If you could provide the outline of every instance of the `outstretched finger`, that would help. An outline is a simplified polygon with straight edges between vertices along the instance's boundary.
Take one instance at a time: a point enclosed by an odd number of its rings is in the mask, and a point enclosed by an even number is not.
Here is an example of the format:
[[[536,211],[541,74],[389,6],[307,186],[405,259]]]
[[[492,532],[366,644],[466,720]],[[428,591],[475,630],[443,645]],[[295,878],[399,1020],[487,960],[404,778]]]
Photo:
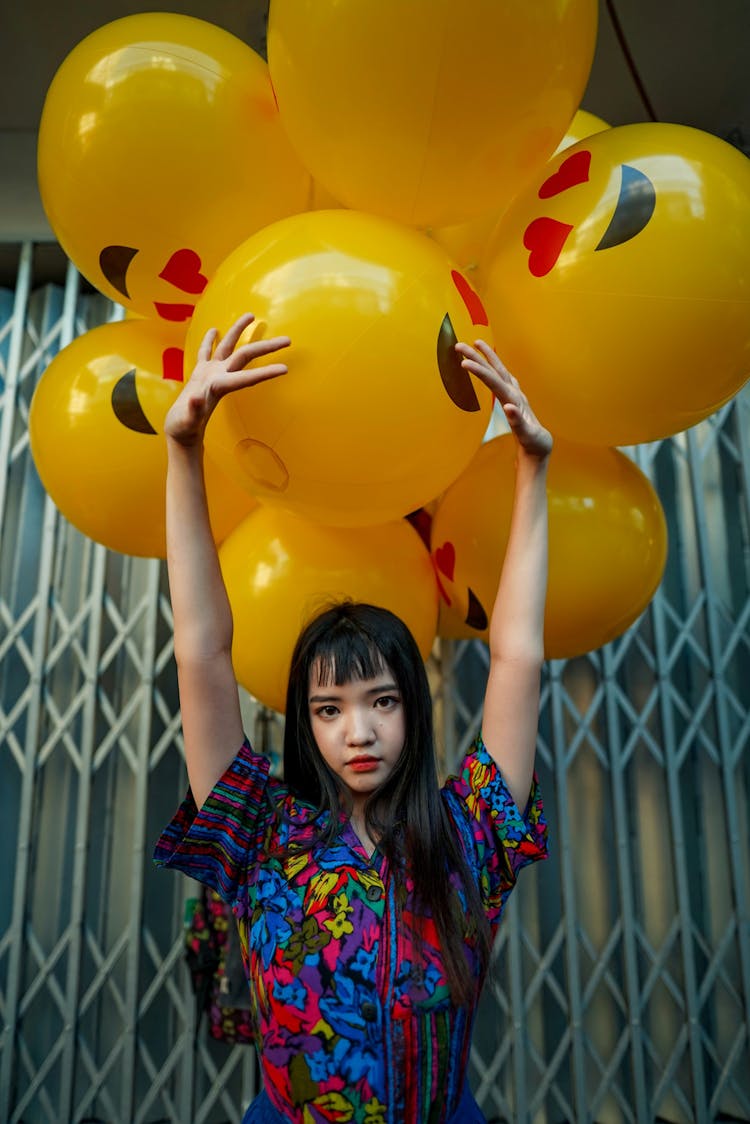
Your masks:
[[[515,383],[516,381],[492,347],[480,338],[475,341],[475,347],[477,350],[497,373],[508,382]]]
[[[218,336],[218,332],[216,328],[211,328],[205,334],[198,350],[197,359],[202,361],[206,361],[210,360],[215,342]]]
[[[473,346],[461,341],[457,342],[455,346],[456,351],[462,358],[462,364],[466,369],[470,369],[466,361],[474,364],[479,368],[488,369],[500,378],[508,382],[513,382],[512,377],[491,347],[484,340],[476,340]]]
[[[257,368],[253,368],[245,373],[252,377],[248,385],[252,385],[282,376],[289,372],[286,364],[278,364],[270,364]]]
[[[243,345],[235,350],[232,356],[229,369],[238,370],[246,366],[253,361],[266,355],[274,353],[290,346],[292,340],[287,336],[279,336],[266,339],[259,339]]]
[[[213,357],[222,360],[227,359],[232,353],[244,330],[253,322],[255,318],[253,314],[248,312],[244,314],[229,328],[224,336],[217,345]]]
[[[229,370],[219,379],[213,383],[213,393],[219,398],[234,391],[254,386],[258,384],[287,374],[288,369],[285,364],[277,363],[255,368],[246,368]]]

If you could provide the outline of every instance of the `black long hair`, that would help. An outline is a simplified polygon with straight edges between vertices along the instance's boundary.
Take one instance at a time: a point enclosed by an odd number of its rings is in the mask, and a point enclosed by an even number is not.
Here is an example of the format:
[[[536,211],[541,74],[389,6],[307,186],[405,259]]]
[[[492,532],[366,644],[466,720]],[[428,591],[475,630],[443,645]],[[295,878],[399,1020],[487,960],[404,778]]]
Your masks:
[[[412,873],[416,911],[423,910],[432,916],[439,938],[452,999],[457,1005],[470,1004],[476,997],[478,982],[466,953],[467,940],[477,951],[481,978],[489,962],[490,932],[478,891],[440,795],[436,761],[431,698],[424,662],[411,632],[397,616],[382,607],[348,601],[335,604],[315,617],[300,634],[292,658],[287,696],[284,754],[284,781],[295,796],[328,813],[325,842],[331,841],[338,825],[338,812],[349,796],[344,785],[323,760],[312,732],[308,699],[313,669],[323,685],[373,678],[387,669],[392,673],[400,690],[405,720],[405,742],[401,755],[386,781],[373,792],[365,807],[366,825],[387,858],[397,880],[399,909],[405,904],[405,872]],[[449,876],[458,875],[468,907],[465,911]]]

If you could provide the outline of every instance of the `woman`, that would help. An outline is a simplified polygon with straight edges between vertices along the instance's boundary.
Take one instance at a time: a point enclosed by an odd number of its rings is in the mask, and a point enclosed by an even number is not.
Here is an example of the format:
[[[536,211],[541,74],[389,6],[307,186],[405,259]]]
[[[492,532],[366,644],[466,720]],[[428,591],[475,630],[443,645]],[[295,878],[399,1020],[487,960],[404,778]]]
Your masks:
[[[292,658],[286,713],[284,785],[268,776],[268,764],[243,738],[238,693],[231,662],[232,619],[209,526],[202,472],[203,433],[218,399],[234,390],[287,374],[286,365],[275,361],[247,369],[247,365],[289,346],[287,336],[238,346],[249,313],[218,342],[215,331],[204,337],[194,373],[166,419],[169,466],[167,493],[168,558],[184,738],[191,791],[157,846],[156,858],[210,884],[231,904],[237,918],[250,987],[265,1089],[246,1114],[245,1121],[469,1122],[483,1120],[465,1082],[472,1020],[502,909],[521,866],[546,854],[545,826],[533,772],[537,724],[547,563],[546,466],[552,443],[514,380],[487,343],[456,344],[464,368],[489,386],[501,403],[518,446],[513,520],[490,630],[490,666],[480,735],[457,776],[438,788],[427,677],[415,643],[399,618],[377,607],[343,603],[326,611],[303,630]]]

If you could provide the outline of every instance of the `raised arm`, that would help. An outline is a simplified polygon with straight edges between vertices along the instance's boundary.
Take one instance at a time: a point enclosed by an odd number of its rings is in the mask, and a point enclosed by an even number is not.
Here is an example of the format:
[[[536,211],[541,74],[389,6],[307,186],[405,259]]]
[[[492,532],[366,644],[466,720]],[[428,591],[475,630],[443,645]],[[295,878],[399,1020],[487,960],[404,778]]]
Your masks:
[[[227,393],[287,373],[285,364],[275,363],[245,369],[247,364],[288,346],[289,338],[281,337],[237,346],[241,334],[254,320],[249,313],[236,322],[219,343],[215,329],[208,333],[201,344],[194,372],[166,417],[165,430],[168,453],[167,496],[167,555],[182,722],[188,775],[193,795],[199,808],[237,752],[243,736],[238,690],[231,660],[232,630],[231,612],[210,528],[203,473],[203,439],[206,426],[218,401]]]
[[[546,481],[548,459],[552,448],[552,437],[537,420],[517,382],[485,341],[477,340],[474,347],[461,343],[456,345],[464,367],[488,386],[501,404],[517,444],[515,491],[510,533],[489,629],[490,666],[483,710],[482,728],[486,748],[499,766],[517,804],[523,811],[528,800],[533,772],[537,734],[541,667],[543,660],[543,630],[548,561],[548,531]]]

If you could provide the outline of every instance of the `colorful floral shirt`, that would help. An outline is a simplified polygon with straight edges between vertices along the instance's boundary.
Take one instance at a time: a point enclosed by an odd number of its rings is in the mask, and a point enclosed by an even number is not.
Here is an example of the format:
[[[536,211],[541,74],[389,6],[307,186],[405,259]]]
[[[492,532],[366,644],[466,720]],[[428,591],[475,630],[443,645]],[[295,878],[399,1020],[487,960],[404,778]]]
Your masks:
[[[245,743],[199,812],[190,792],[159,840],[154,858],[212,886],[232,907],[238,922],[266,1091],[274,1106],[290,1120],[306,1124],[335,1121],[357,1124],[438,1124],[451,1116],[462,1097],[475,1010],[452,1005],[432,919],[422,919],[423,944],[419,958],[415,955],[408,895],[398,923],[394,881],[385,858],[376,850],[370,858],[343,814],[333,844],[308,847],[324,820],[308,805],[292,797],[283,784],[269,775],[269,762]],[[495,764],[479,738],[457,774],[442,789],[443,799],[479,889],[493,933],[521,866],[546,856],[546,828],[536,777],[525,814],[518,810]]]

